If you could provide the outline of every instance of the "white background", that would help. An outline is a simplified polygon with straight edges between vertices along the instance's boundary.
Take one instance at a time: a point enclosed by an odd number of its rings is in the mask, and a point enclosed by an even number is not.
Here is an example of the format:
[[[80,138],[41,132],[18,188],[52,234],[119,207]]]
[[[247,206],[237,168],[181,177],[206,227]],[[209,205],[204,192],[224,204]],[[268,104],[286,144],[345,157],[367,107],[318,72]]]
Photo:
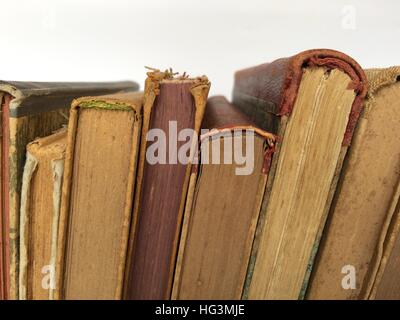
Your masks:
[[[185,71],[192,75],[207,74],[212,83],[212,94],[224,94],[230,97],[234,70],[292,55],[306,49],[325,47],[345,52],[354,58],[364,67],[379,67],[400,64],[400,0],[394,0],[273,0],[232,0],[228,1],[206,0],[149,0],[145,1],[113,0],[0,0],[0,25],[1,44],[0,51],[0,78],[8,80],[63,81],[100,81],[132,79],[137,81],[143,86],[146,65],[163,69],[172,67],[178,71]]]

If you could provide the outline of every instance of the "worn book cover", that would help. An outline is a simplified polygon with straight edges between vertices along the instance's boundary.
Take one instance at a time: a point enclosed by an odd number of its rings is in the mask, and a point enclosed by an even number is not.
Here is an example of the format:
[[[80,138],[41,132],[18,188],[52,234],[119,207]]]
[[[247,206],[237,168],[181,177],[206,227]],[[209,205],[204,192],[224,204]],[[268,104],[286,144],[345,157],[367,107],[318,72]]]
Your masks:
[[[324,232],[318,256],[311,280],[307,297],[311,299],[361,299],[371,294],[363,292],[363,287],[367,292],[371,291],[374,280],[383,256],[386,241],[391,237],[388,233],[399,196],[397,190],[400,177],[400,94],[400,67],[393,68],[365,70],[369,81],[369,89],[364,108],[345,162],[342,173],[330,212],[330,217]]]
[[[55,299],[121,299],[129,232],[132,219],[132,210],[142,118],[143,93],[139,92],[96,97],[87,97],[74,100],[69,121],[62,191],[56,263],[55,269],[56,279]]]
[[[369,266],[369,269],[361,290],[361,299],[391,300],[400,300],[400,279],[399,275],[400,261],[400,178],[388,210],[387,218],[380,234],[378,243],[375,249],[375,253]]]
[[[2,244],[1,248],[0,279],[1,290],[0,297],[4,299],[18,299],[18,274],[19,220],[20,197],[22,182],[22,175],[26,152],[26,145],[38,137],[47,136],[67,123],[69,106],[72,100],[77,97],[87,95],[97,95],[123,91],[137,90],[138,84],[130,82],[95,83],[52,83],[30,82],[7,82],[1,81],[0,86],[1,110],[1,189],[1,239]]]
[[[55,274],[55,265],[61,190],[63,175],[67,133],[65,128],[49,136],[36,139],[27,145],[27,153],[22,180],[20,218],[19,278],[19,300],[41,300],[53,299],[53,294]]]
[[[206,77],[190,78],[185,75],[177,76],[170,71],[162,72],[156,70],[148,72],[145,84],[143,124],[140,157],[137,181],[137,191],[135,195],[134,216],[128,256],[125,295],[126,299],[170,299],[181,224],[186,197],[192,160],[192,154],[197,142],[195,135],[199,131],[205,108],[210,84]],[[180,157],[180,148],[185,151]]]
[[[400,183],[399,183],[392,203],[390,205],[388,212],[388,216],[390,219],[382,232],[367,276],[367,280],[364,284],[361,292],[364,299],[389,300],[400,300],[400,279],[399,275],[400,261],[400,187]]]
[[[272,162],[252,250],[243,297],[250,299],[294,299],[303,298],[315,255],[328,212],[344,157],[351,140],[360,113],[367,88],[366,78],[361,68],[353,59],[342,53],[326,49],[304,51],[292,57],[279,59],[273,62],[246,69],[236,73],[232,101],[260,127],[278,136],[278,143]]]
[[[272,156],[276,141],[275,136],[257,127],[241,112],[220,95],[208,100],[202,127],[200,150],[201,159],[192,169],[177,262],[176,266],[172,299],[190,300],[194,299],[231,300],[241,299],[247,269],[262,199],[265,189]]]

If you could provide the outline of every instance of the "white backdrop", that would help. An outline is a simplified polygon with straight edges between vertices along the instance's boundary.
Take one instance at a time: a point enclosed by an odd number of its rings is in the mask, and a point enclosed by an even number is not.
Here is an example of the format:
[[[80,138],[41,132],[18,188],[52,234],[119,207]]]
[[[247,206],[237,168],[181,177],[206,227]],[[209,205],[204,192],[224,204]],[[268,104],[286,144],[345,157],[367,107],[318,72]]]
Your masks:
[[[145,74],[144,65],[162,68],[172,67],[178,71],[187,71],[190,75],[207,74],[212,83],[212,94],[224,94],[230,97],[234,70],[269,61],[279,57],[288,56],[305,49],[322,47],[340,50],[352,56],[364,67],[400,65],[400,0],[302,0],[273,0],[229,0],[225,1],[209,0],[149,0],[145,1],[113,0],[1,0],[0,34],[1,38],[0,61],[0,78],[8,80],[63,81],[99,81],[132,79],[140,82],[142,87]]]

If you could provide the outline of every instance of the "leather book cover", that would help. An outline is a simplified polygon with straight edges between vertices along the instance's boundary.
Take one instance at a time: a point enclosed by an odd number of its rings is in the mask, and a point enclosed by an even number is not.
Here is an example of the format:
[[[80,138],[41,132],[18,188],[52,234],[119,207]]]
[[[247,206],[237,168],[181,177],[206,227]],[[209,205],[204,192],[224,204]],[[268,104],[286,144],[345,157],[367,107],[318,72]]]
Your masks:
[[[143,93],[124,93],[98,97],[86,97],[73,100],[68,127],[67,146],[64,169],[64,179],[62,189],[56,263],[55,268],[56,278],[54,298],[71,300],[92,299],[121,299],[129,232],[132,219],[132,208],[134,193],[142,117]]]
[[[396,191],[400,175],[400,132],[399,128],[400,116],[400,67],[366,70],[369,83],[368,95],[365,101],[365,107],[362,113],[344,164],[338,187],[330,211],[330,217],[326,226],[307,295],[308,299],[361,299],[369,295],[379,265],[382,259],[384,245],[389,236],[388,231],[392,218],[395,205],[398,201],[398,195]],[[350,277],[354,278],[352,283]]]
[[[271,160],[276,141],[275,136],[257,127],[241,112],[221,96],[215,96],[208,100],[202,127],[200,149],[201,161],[194,166],[191,175],[175,273],[172,299],[187,300],[197,299],[214,300],[237,300],[241,298],[252,245],[262,199],[264,193]],[[245,162],[238,161],[238,153],[246,158]],[[214,151],[217,147],[219,151],[215,157]]]
[[[190,78],[185,75],[177,76],[170,71],[161,72],[157,69],[147,73],[148,77],[145,82],[143,126],[142,131],[141,146],[134,209],[134,217],[128,255],[124,298],[129,299],[166,299],[170,298],[181,224],[189,180],[192,156],[197,141],[193,136],[191,142],[174,137],[174,130],[177,134],[191,128],[190,133],[199,132],[205,108],[210,85],[207,77]],[[146,139],[157,132],[165,135],[166,146],[161,145],[157,153],[153,150],[155,142]],[[178,158],[178,150],[184,145],[189,148],[189,157],[184,164]],[[148,154],[152,149],[155,153],[149,155],[159,159],[149,159]]]
[[[131,82],[92,83],[56,83],[34,82],[10,82],[0,81],[1,111],[1,159],[2,163],[1,170],[1,232],[1,255],[0,273],[1,289],[0,298],[7,299],[18,299],[18,277],[19,219],[20,197],[23,167],[25,162],[26,145],[36,138],[47,136],[67,123],[69,107],[73,99],[81,96],[106,94],[123,91],[134,91],[138,89],[138,84]]]
[[[256,299],[303,299],[322,231],[326,220],[344,158],[352,139],[353,133],[361,111],[367,90],[367,81],[363,71],[356,61],[342,53],[327,49],[317,49],[303,52],[289,58],[285,58],[236,72],[233,94],[233,103],[261,128],[277,135],[278,143],[272,161],[252,251],[243,298]]]
[[[328,49],[314,49],[299,53],[291,57],[278,59],[270,63],[263,64],[236,72],[233,94],[233,102],[261,128],[270,128],[272,132],[278,133],[287,117],[291,115],[302,77],[304,68],[324,67],[329,70],[339,69],[347,74],[351,80],[350,86],[357,93],[354,100],[343,140],[343,145],[349,145],[356,124],[362,107],[363,101],[367,91],[367,80],[363,71],[357,62],[345,54],[340,52]]]

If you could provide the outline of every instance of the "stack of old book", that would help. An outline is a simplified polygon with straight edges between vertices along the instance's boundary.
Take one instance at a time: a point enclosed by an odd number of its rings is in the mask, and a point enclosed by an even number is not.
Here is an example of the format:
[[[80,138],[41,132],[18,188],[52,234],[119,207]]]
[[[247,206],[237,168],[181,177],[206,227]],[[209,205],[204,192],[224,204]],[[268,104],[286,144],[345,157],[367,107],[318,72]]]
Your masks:
[[[1,118],[0,299],[400,299],[400,67],[364,70],[350,57],[336,50],[312,50],[236,72],[231,103],[223,96],[208,97],[210,83],[206,76],[194,77],[153,69],[148,72],[143,93],[134,82],[99,83],[50,83],[0,82]]]

